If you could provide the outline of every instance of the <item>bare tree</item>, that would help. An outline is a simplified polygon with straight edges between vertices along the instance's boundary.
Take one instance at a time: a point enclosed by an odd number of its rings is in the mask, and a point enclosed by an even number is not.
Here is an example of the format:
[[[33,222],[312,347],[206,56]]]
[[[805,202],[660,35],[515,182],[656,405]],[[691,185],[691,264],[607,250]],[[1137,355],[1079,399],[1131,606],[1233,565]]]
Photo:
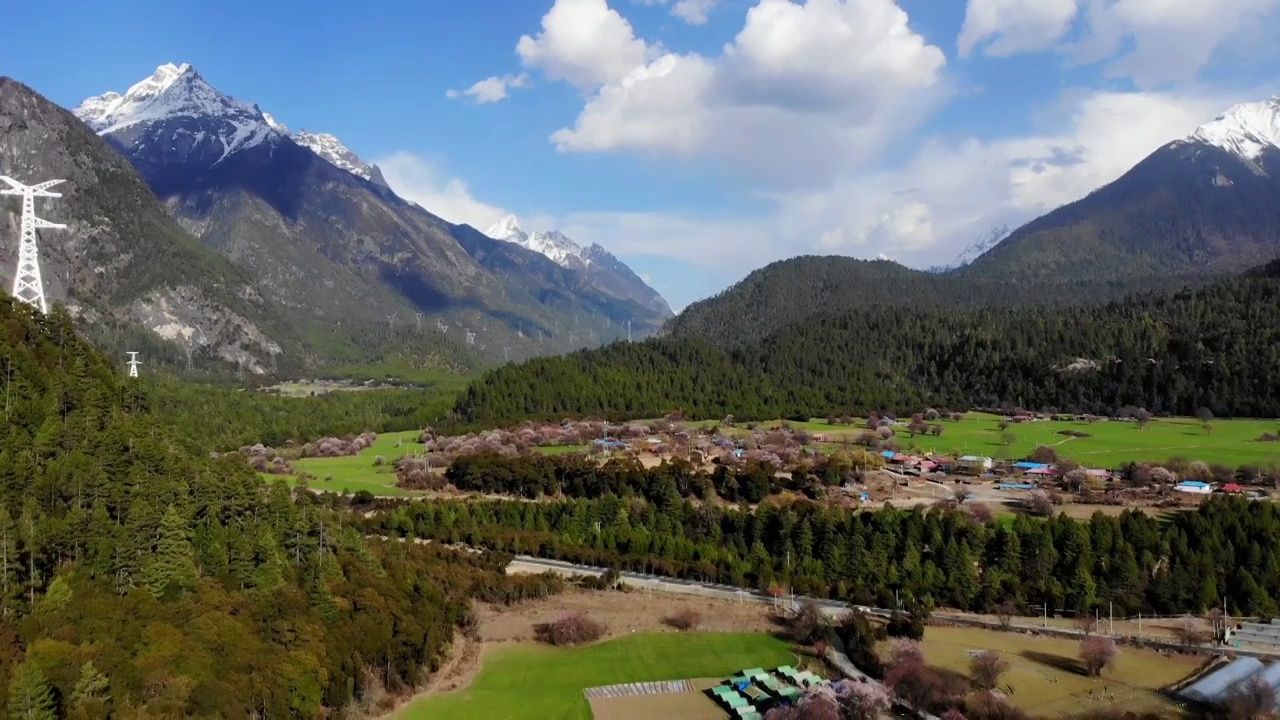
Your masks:
[[[1184,618],[1178,623],[1174,629],[1175,635],[1184,647],[1196,646],[1204,643],[1206,635],[1196,619],[1188,616]]]
[[[542,642],[554,645],[576,645],[597,640],[605,634],[605,627],[582,612],[572,612],[561,616],[554,621],[535,625],[535,637]]]
[[[1097,620],[1095,616],[1087,613],[1082,613],[1077,616],[1075,620],[1075,624],[1082,634],[1088,636],[1093,634],[1097,629]]]
[[[1063,481],[1066,489],[1071,492],[1079,492],[1084,489],[1089,477],[1087,471],[1082,468],[1076,468],[1066,472],[1063,476]]]
[[[1227,618],[1222,609],[1218,608],[1214,608],[1207,614],[1206,619],[1209,622],[1213,639],[1216,642],[1222,642],[1225,640],[1227,624]]]
[[[981,524],[988,525],[993,522],[995,518],[995,514],[989,505],[979,502],[968,502],[963,506],[965,511],[973,521]]]
[[[1151,420],[1153,415],[1143,407],[1134,414],[1138,429],[1145,429]]]
[[[1029,493],[1027,497],[1024,501],[1024,506],[1029,513],[1040,516],[1048,516],[1053,514],[1053,503],[1048,494],[1041,490],[1036,490]]]
[[[1080,656],[1087,674],[1091,676],[1097,676],[1114,661],[1117,651],[1114,641],[1110,638],[1104,636],[1092,635],[1082,640],[1080,648]]]
[[[1018,606],[1012,601],[1006,600],[995,607],[995,614],[1000,625],[1004,629],[1009,629],[1012,623],[1012,619],[1018,612]]]
[[[1000,679],[1010,668],[1010,663],[996,652],[987,650],[972,657],[969,667],[971,680],[976,688],[980,690],[991,690],[997,687]]]
[[[1059,458],[1057,450],[1050,446],[1039,445],[1031,454],[1030,457],[1033,462],[1048,464],[1056,463]]]
[[[669,616],[663,618],[663,623],[675,629],[686,631],[695,630],[702,622],[702,614],[692,608],[688,608],[679,611]]]

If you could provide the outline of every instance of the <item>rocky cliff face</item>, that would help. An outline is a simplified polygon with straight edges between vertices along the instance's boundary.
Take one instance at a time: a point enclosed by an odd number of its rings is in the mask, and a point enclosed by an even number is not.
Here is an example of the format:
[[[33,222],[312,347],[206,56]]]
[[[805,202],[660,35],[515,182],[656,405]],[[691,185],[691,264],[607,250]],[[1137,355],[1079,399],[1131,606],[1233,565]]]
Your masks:
[[[65,304],[92,334],[113,332],[124,326],[142,328],[195,355],[243,365],[249,371],[261,371],[284,349],[299,350],[299,340],[257,291],[252,279],[197,241],[170,218],[134,168],[73,115],[17,81],[0,76],[0,173],[26,184],[61,178],[61,198],[37,201],[37,216],[68,227],[39,231],[42,272],[47,300]],[[9,289],[15,269],[22,206],[17,198],[0,196],[0,283]]]

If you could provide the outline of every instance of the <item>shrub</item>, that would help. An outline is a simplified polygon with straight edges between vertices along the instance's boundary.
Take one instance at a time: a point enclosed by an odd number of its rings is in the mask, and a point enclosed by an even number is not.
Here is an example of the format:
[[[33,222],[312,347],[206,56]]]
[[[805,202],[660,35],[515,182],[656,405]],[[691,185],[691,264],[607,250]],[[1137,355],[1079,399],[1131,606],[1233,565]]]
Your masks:
[[[663,623],[677,630],[688,631],[696,629],[702,622],[702,616],[698,611],[691,609],[685,609],[663,618]]]
[[[1086,637],[1081,643],[1080,650],[1080,656],[1087,674],[1091,676],[1098,676],[1108,666],[1112,663],[1117,652],[1114,642],[1109,637],[1094,635]]]
[[[535,636],[539,641],[558,646],[577,645],[594,641],[602,637],[605,632],[605,626],[581,612],[573,612],[561,616],[552,622],[536,624],[534,628]]]
[[[997,687],[1001,677],[1010,667],[1010,663],[996,652],[988,650],[973,656],[970,662],[970,677],[975,687],[980,690],[988,691]]]

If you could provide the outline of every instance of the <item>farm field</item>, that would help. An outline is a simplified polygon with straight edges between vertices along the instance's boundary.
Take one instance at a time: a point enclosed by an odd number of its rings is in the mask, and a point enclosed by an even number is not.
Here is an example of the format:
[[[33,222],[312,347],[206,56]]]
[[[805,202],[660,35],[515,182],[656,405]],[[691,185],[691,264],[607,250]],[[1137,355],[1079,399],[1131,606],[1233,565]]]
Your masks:
[[[929,627],[922,642],[926,661],[938,668],[968,676],[971,651],[990,650],[998,652],[1011,666],[999,684],[1011,687],[1010,701],[1031,715],[1049,717],[1091,710],[1106,710],[1160,713],[1162,717],[1178,717],[1181,709],[1158,690],[1193,674],[1206,660],[1195,656],[1171,655],[1120,646],[1114,664],[1096,678],[1086,677],[1078,659],[1079,641],[969,628]]]
[[[1144,430],[1130,422],[1102,420],[1094,423],[1043,421],[1014,424],[1004,431],[999,429],[1000,416],[969,412],[960,422],[941,420],[943,435],[911,437],[905,428],[896,428],[898,441],[903,448],[947,454],[1023,458],[1041,444],[1056,447],[1060,455],[1090,466],[1112,468],[1129,461],[1163,461],[1175,457],[1236,467],[1247,464],[1280,463],[1280,443],[1258,442],[1257,438],[1265,432],[1280,433],[1280,421],[1268,419],[1214,419],[1212,433],[1205,433],[1200,422],[1193,418],[1154,418]],[[835,449],[842,437],[852,437],[865,430],[859,421],[852,426],[830,425],[822,418],[803,423],[791,422],[791,426],[826,435],[832,442],[824,443],[826,449]],[[1074,438],[1061,435],[1061,430],[1086,433],[1092,437]],[[1006,432],[1014,438],[1007,447],[1002,440]]]
[[[516,643],[486,649],[482,671],[468,687],[451,693],[424,697],[396,715],[405,720],[442,720],[467,717],[504,720],[556,718],[562,720],[590,720],[591,712],[582,690],[589,687],[618,683],[697,678],[721,678],[747,667],[794,663],[795,656],[783,641],[761,633],[660,633],[632,635],[580,648],[564,649],[528,643]],[[711,700],[705,699],[707,706],[714,707]]]

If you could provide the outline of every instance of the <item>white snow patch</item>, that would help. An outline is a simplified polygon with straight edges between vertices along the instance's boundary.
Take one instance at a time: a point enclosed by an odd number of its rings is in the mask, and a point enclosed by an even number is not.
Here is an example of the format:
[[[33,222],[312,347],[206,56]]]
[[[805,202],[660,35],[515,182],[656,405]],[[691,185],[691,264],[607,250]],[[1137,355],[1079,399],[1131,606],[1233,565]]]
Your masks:
[[[1268,149],[1280,149],[1280,95],[1265,101],[1235,105],[1214,120],[1199,127],[1183,141],[1206,143],[1218,147],[1248,160],[1258,160]]]

